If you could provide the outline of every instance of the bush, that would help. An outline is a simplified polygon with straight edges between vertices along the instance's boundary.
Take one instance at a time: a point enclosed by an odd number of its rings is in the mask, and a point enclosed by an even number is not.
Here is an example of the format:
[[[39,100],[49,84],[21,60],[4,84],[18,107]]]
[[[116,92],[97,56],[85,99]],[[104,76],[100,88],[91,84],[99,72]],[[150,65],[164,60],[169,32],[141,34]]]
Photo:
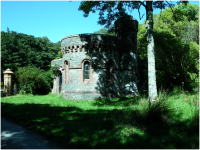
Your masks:
[[[44,71],[38,68],[31,66],[27,66],[25,67],[21,67],[17,69],[19,70],[15,72],[15,77],[17,80],[18,86],[20,93],[25,94],[25,93],[38,94],[47,94],[50,90],[50,83],[46,79]]]
[[[53,77],[52,79],[53,71],[51,67],[50,70],[42,72],[42,74],[47,82],[48,82],[51,88],[53,88]]]

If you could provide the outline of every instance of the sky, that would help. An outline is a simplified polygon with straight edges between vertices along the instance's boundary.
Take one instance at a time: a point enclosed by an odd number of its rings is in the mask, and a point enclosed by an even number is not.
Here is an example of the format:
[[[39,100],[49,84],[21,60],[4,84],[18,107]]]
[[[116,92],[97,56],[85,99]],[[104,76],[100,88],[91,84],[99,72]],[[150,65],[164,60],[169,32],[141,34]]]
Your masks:
[[[78,11],[79,6],[82,1],[1,1],[1,31],[7,32],[7,26],[10,31],[14,31],[18,33],[23,33],[28,35],[32,35],[35,37],[47,37],[50,41],[55,43],[61,40],[63,37],[75,34],[92,33],[98,30],[105,27],[98,24],[99,12],[94,13],[90,13],[88,18],[83,17],[83,11]],[[141,15],[144,14],[144,16],[142,20],[139,19],[139,15],[137,10],[128,13],[138,20],[139,23],[143,23],[146,16],[145,10],[143,7],[140,12]],[[154,9],[154,14],[160,13],[160,9]],[[199,1],[188,1],[192,3],[196,3],[199,7]],[[176,1],[172,1],[172,3],[176,4]]]

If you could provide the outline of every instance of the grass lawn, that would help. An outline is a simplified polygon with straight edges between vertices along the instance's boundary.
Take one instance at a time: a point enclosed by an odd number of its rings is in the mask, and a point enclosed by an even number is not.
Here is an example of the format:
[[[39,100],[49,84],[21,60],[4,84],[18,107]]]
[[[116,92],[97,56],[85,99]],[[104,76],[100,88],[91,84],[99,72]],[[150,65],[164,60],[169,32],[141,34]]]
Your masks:
[[[66,100],[57,95],[46,95],[42,96],[36,95],[19,95],[1,98],[1,115],[14,121],[33,130],[41,133],[53,139],[70,148],[94,148],[98,149],[109,148],[117,148],[142,149],[144,148],[153,149],[157,148],[162,149],[174,148],[172,149],[193,149],[191,148],[199,149],[199,94],[179,92],[181,93],[160,94],[160,102],[155,104],[149,110],[147,97],[138,96],[137,98],[132,98],[126,97],[115,99],[108,99],[88,101],[84,101]]]

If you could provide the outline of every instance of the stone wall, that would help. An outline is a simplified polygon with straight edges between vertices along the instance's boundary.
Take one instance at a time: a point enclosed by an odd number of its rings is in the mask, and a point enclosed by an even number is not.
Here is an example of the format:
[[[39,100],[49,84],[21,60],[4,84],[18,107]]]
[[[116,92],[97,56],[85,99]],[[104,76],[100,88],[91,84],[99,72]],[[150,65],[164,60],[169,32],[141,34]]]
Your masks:
[[[62,59],[52,61],[52,65],[56,66],[57,65],[62,74],[62,93],[63,98],[70,99],[94,99],[100,97],[117,97],[118,93],[122,91],[133,92],[137,90],[136,81],[134,68],[136,68],[136,55],[131,52],[125,52],[129,55],[124,55],[124,59],[129,59],[128,64],[120,64],[119,59],[119,47],[117,47],[117,41],[116,37],[112,36],[98,35],[88,34],[84,35],[78,35],[68,36],[62,39],[61,44],[62,48],[61,51],[63,55]],[[90,70],[89,74],[90,78],[88,80],[84,80],[83,71],[84,73],[84,62],[86,61],[90,62]],[[55,77],[54,82],[54,87],[52,92],[58,94],[58,77]],[[111,78],[108,80],[108,74],[107,63],[112,62]]]
[[[62,76],[62,87],[58,80],[59,76],[59,73],[56,74],[54,80],[54,87],[52,92],[58,94],[58,93],[62,94],[63,98],[70,99],[75,99],[79,100],[84,99],[93,99],[101,97],[116,97],[122,94],[129,94],[133,95],[137,93],[138,90],[137,85],[137,78],[138,73],[137,60],[137,34],[138,22],[130,17],[127,17],[125,22],[123,18],[118,20],[116,24],[116,36],[103,35],[97,34],[80,34],[68,36],[64,37],[61,41],[61,51],[63,55],[62,59],[52,61],[52,66],[56,66],[60,72]],[[127,26],[129,30],[124,30]],[[56,90],[61,86],[61,90]],[[123,27],[123,33],[122,30]]]
[[[63,56],[62,63],[63,64],[62,69],[64,69],[63,75],[63,79],[62,94],[64,98],[71,99],[92,99],[97,98],[102,96],[101,91],[106,90],[106,86],[104,89],[101,89],[102,82],[105,82],[105,74],[106,68],[105,64],[110,60],[114,61],[117,67],[119,63],[118,60],[118,55],[116,47],[115,37],[103,36],[99,35],[87,34],[84,35],[82,34],[80,35],[76,35],[70,36],[63,38],[61,43]],[[83,66],[85,61],[90,61],[90,80],[84,80],[83,74],[84,66]]]

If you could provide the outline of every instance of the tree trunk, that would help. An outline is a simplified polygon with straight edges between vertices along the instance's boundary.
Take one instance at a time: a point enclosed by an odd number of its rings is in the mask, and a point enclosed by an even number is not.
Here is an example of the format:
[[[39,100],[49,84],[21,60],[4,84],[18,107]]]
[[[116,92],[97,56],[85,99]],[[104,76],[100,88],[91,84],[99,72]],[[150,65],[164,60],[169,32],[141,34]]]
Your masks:
[[[155,64],[154,46],[153,31],[153,16],[152,1],[146,1],[146,17],[147,15],[146,21],[146,25],[147,39],[147,43],[148,61],[148,83],[149,101],[149,105],[150,107],[151,103],[158,101],[157,90],[156,81]]]

